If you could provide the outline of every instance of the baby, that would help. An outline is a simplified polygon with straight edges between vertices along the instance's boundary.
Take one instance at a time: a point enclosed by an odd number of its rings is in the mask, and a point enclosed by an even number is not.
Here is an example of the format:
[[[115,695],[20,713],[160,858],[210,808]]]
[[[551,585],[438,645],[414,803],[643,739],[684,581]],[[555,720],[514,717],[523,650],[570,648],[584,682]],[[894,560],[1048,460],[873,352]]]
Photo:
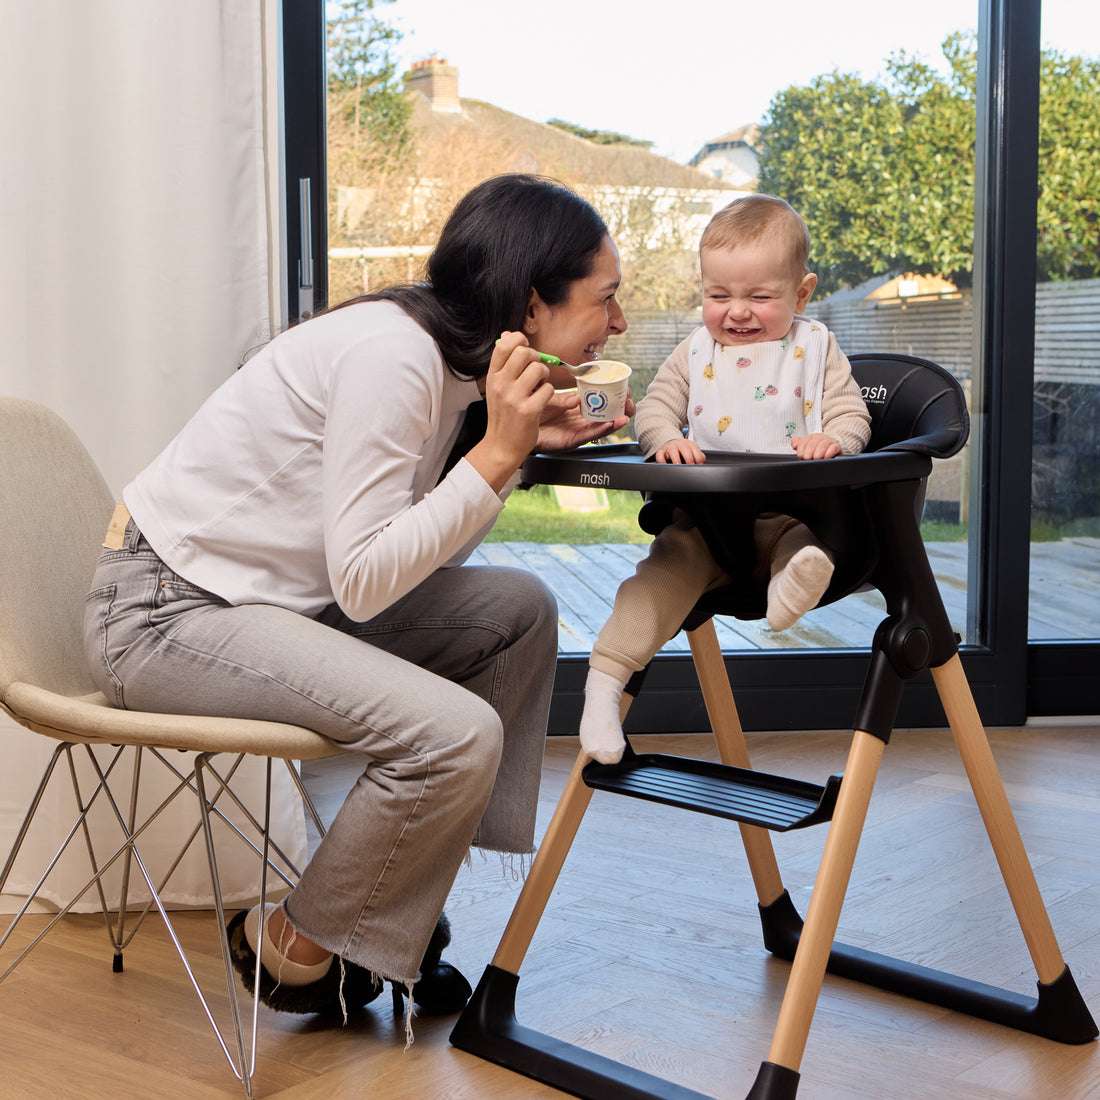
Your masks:
[[[870,419],[847,360],[824,325],[802,316],[818,280],[808,269],[809,235],[803,219],[781,198],[758,194],[736,199],[714,215],[700,239],[703,326],[681,343],[661,367],[637,408],[636,429],[641,448],[660,462],[703,464],[706,450],[775,453],[794,452],[800,459],[813,460],[861,452],[870,437]],[[647,556],[618,590],[611,616],[601,631],[591,655],[580,732],[581,749],[602,764],[620,760],[624,745],[620,716],[621,694],[631,675],[645,667],[706,591],[729,582],[691,521],[678,511],[673,522],[654,539]],[[767,621],[772,630],[786,629],[817,604],[831,580],[834,560],[804,525],[785,515],[759,516],[754,528],[758,565],[768,570]]]

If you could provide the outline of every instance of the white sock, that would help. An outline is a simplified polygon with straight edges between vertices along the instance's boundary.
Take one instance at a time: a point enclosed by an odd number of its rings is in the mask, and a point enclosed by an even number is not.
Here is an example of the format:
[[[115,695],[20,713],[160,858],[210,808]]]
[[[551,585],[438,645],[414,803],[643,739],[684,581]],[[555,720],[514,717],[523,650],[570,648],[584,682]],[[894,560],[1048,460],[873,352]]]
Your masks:
[[[581,749],[599,763],[608,764],[619,762],[625,746],[620,717],[620,703],[625,684],[606,673],[589,667],[585,689],[585,703],[579,730]]]
[[[767,622],[773,630],[784,630],[795,624],[804,613],[816,607],[829,584],[833,571],[833,564],[825,552],[817,546],[806,546],[793,555],[786,566],[774,575],[769,583],[767,597]]]
[[[279,907],[277,903],[268,903],[265,909],[264,933],[262,950],[257,951],[259,924],[259,906],[255,907],[248,912],[244,924],[245,939],[257,954],[261,963],[276,982],[289,987],[295,987],[307,985],[324,977],[331,965],[331,956],[318,964],[302,964],[289,959],[276,945],[270,934],[270,916]]]

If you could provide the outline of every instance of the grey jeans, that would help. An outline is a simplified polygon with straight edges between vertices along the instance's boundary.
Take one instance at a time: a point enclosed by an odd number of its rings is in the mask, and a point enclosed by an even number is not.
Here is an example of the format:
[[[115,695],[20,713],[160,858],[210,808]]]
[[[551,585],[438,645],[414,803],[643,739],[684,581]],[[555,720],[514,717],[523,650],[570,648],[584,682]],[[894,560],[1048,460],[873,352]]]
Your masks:
[[[529,853],[533,847],[536,805],[558,641],[555,598],[536,576],[518,569],[468,566],[439,570],[373,620],[355,624],[331,606],[315,619],[272,605],[233,606],[182,579],[162,562],[131,520],[122,549],[103,550],[86,604],[84,649],[98,687],[117,705],[134,709],[284,721],[310,728],[362,757],[364,768],[285,905],[293,925],[315,942],[390,980],[411,981],[470,844],[509,853]]]

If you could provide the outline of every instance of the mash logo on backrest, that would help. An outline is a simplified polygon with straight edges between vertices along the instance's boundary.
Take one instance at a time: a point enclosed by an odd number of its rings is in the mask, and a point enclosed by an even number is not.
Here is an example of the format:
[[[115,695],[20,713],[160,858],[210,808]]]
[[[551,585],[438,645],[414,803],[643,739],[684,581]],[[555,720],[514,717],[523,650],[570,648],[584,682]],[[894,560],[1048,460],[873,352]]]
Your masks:
[[[861,387],[861,394],[865,403],[880,405],[885,404],[888,396],[888,387],[884,384],[880,384]]]

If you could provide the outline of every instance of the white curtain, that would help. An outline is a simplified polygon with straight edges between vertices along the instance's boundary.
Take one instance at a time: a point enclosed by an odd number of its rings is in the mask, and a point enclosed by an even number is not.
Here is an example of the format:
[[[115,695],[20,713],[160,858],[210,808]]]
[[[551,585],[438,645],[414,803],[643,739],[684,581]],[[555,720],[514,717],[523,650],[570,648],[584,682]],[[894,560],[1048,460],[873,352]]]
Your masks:
[[[32,0],[0,1],[0,392],[40,401],[64,416],[90,450],[116,494],[169,440],[207,396],[280,326],[275,258],[279,252],[277,43],[275,0]],[[0,860],[51,746],[5,719],[0,728],[5,764],[0,773]],[[305,833],[299,802],[279,769],[275,800],[281,808],[277,831],[289,851],[304,851]],[[199,848],[177,874],[171,895],[190,905],[202,902],[205,861]],[[260,772],[253,766],[235,784],[244,796],[255,793]],[[224,886],[230,896],[248,892],[226,867]]]

